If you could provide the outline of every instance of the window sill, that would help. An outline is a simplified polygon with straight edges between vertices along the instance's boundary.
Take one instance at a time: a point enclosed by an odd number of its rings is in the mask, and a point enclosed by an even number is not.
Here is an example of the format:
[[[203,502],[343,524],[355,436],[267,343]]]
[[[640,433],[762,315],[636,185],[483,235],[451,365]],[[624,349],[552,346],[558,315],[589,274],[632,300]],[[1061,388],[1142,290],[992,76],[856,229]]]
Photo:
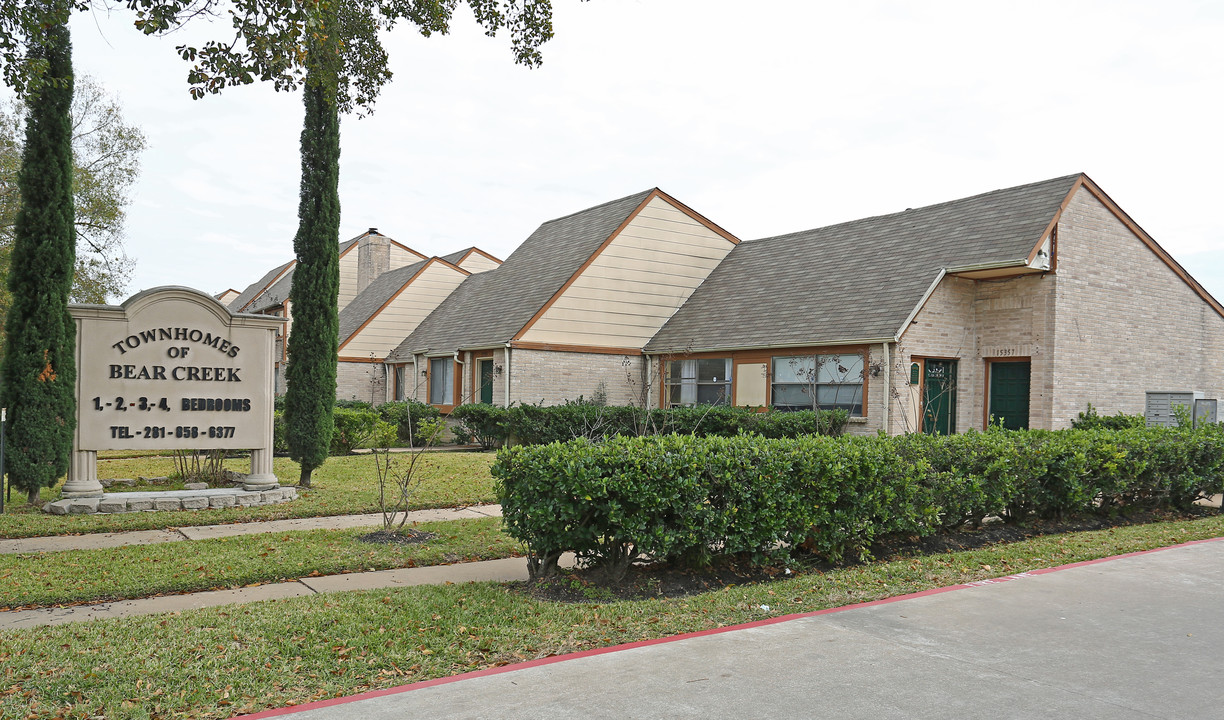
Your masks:
[[[869,418],[865,417],[848,417],[848,424],[866,424]]]

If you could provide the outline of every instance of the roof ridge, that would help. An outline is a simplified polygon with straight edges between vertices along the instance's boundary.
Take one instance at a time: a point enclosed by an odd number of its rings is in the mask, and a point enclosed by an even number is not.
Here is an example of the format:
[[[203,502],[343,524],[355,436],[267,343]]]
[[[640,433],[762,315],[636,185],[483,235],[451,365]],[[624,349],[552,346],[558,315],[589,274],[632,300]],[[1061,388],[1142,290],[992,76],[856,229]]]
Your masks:
[[[626,196],[602,203],[571,213],[548,220],[541,223],[540,227],[542,227],[564,220],[628,200],[639,197],[643,199],[651,193],[655,192],[659,188],[653,187],[645,191],[631,194]]]
[[[862,223],[873,222],[914,213],[955,206],[962,203],[979,200],[988,196],[997,195],[1060,182],[1070,182],[1085,175],[1083,173],[1073,174],[1015,186],[993,190],[947,201],[940,202],[896,212],[874,215],[772,236],[746,241],[751,244],[790,239],[817,231],[823,231],[849,227]]]

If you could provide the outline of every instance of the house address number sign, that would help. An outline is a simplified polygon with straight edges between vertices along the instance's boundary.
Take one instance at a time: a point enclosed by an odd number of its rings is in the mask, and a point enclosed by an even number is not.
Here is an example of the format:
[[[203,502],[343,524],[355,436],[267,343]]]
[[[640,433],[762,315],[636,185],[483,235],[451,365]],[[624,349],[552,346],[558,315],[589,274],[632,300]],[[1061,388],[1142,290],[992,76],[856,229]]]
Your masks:
[[[272,470],[272,429],[274,384],[272,354],[276,335],[284,319],[232,313],[210,296],[188,288],[164,287],[138,293],[120,306],[70,305],[77,332],[77,422],[72,461],[63,497],[101,496],[102,488],[96,477],[97,450],[208,449],[252,449],[251,470],[246,489],[264,489],[278,485]]]

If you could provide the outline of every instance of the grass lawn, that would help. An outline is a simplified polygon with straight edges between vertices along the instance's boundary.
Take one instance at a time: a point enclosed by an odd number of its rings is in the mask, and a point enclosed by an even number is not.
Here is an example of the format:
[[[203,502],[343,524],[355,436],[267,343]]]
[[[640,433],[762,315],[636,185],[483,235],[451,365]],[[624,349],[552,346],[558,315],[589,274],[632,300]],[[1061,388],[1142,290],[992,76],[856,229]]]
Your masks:
[[[725,626],[777,615],[815,610],[1222,535],[1224,516],[1045,537],[967,552],[906,558],[821,573],[800,573],[795,578],[767,584],[735,587],[687,598],[580,605],[548,603],[530,599],[505,586],[487,583],[324,595],[186,613],[0,633],[0,659],[3,663],[0,717],[132,718],[181,716],[213,718],[386,687],[562,653]]]
[[[438,535],[425,543],[406,545],[368,544],[355,539],[375,528],[303,531],[104,549],[0,556],[0,611],[18,607],[118,600],[162,594],[232,588],[320,575],[432,565],[510,557],[519,553],[522,545],[502,532],[499,518],[422,523],[414,528]]]
[[[272,506],[189,511],[61,516],[51,516],[25,503],[23,495],[15,491],[0,518],[0,537],[12,538],[131,530],[379,512],[377,476],[373,457],[368,454],[331,458],[313,474],[312,489],[302,492],[297,500]],[[423,481],[412,502],[412,509],[446,507],[495,501],[494,482],[488,470],[495,458],[493,453],[427,453],[416,465]],[[173,459],[163,456],[146,456],[134,458],[98,459],[99,478],[130,478],[167,476],[173,472]],[[274,458],[274,471],[283,486],[297,484],[300,472],[298,464],[286,458]],[[227,460],[226,466],[241,472],[249,472],[249,460]],[[57,500],[62,486],[43,490],[44,501]],[[181,489],[181,485],[145,488],[152,490]],[[407,467],[407,457],[399,456],[400,467]]]

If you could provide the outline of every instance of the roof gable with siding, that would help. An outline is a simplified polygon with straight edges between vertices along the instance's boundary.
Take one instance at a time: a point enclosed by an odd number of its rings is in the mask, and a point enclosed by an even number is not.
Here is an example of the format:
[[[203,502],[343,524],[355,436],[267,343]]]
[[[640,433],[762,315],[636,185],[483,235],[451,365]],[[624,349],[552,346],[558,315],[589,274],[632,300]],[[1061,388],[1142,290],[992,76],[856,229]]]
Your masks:
[[[587,346],[639,350],[733,248],[736,241],[656,192],[546,307],[515,339],[523,343]]]
[[[408,360],[414,352],[451,351],[461,348],[490,347],[509,343],[651,194],[653,190],[629,196],[543,223],[496,269],[472,275],[410,334],[391,357]]]
[[[377,278],[340,313],[339,332],[340,341],[339,356],[366,358],[372,353],[376,359],[383,359],[393,349],[468,276],[467,272],[437,258],[432,259],[387,272]]]

